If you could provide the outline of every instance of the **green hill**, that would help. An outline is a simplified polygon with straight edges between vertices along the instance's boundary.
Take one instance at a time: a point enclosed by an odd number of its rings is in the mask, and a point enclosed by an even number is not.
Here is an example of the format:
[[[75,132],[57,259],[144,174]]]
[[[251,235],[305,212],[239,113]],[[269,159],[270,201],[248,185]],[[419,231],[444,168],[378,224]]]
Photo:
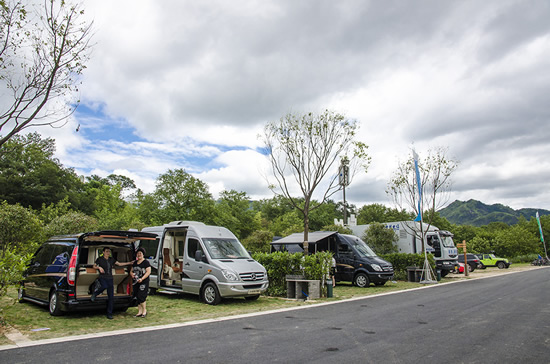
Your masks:
[[[472,199],[464,202],[456,200],[445,208],[439,210],[440,216],[444,217],[451,223],[459,225],[466,225],[481,226],[486,225],[492,222],[503,222],[510,225],[516,224],[520,216],[524,216],[527,221],[536,216],[537,210],[540,216],[545,215],[550,215],[550,211],[541,209],[530,208],[526,208],[515,210],[507,206],[500,204],[487,205],[479,201]]]

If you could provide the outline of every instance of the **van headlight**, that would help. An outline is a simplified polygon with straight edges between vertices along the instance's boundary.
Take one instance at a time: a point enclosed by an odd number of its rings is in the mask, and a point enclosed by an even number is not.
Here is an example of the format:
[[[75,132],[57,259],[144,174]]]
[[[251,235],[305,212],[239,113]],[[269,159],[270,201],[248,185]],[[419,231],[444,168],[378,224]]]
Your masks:
[[[384,270],[379,266],[381,265],[375,264],[371,264],[371,267],[376,271],[380,271]]]
[[[238,276],[235,272],[228,270],[222,270],[222,273],[226,280],[227,279],[229,281],[239,281],[239,277]]]

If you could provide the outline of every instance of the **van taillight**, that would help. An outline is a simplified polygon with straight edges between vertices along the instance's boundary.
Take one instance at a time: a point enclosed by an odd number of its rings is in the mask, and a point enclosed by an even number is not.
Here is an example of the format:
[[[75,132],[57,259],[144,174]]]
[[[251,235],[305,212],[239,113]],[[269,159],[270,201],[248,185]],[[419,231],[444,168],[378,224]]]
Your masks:
[[[73,250],[71,258],[69,264],[67,276],[68,284],[71,285],[75,286],[76,270],[76,263],[78,252],[78,246],[76,246]]]

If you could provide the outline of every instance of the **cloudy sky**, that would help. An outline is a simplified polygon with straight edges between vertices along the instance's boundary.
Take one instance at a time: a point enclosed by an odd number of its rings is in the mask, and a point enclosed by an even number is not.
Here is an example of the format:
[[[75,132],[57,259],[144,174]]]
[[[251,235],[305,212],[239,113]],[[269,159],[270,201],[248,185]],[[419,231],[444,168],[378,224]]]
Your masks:
[[[266,158],[258,153],[263,126],[289,112],[299,113],[332,109],[360,122],[358,138],[369,146],[372,163],[368,173],[357,177],[346,191],[347,200],[359,206],[370,203],[392,204],[385,193],[386,185],[399,160],[406,159],[413,144],[422,159],[430,147],[447,146],[449,156],[459,160],[450,201],[476,199],[488,204],[501,203],[514,208],[532,207],[550,209],[550,1],[485,1],[284,1],[194,1],[168,0],[158,1],[84,1],[87,15],[94,19],[96,45],[81,85],[81,105],[71,124],[62,129],[39,131],[57,140],[59,161],[83,175],[116,173],[131,177],[144,192],[153,192],[156,178],[169,169],[183,168],[208,184],[214,197],[223,189],[243,190],[253,199],[272,197],[264,177],[268,167]]]

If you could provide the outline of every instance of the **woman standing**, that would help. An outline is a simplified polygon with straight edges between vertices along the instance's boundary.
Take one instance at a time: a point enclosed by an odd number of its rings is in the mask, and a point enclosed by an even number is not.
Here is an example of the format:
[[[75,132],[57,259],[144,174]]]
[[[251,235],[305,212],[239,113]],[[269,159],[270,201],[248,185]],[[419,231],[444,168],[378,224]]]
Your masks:
[[[145,248],[138,248],[136,255],[136,260],[133,265],[131,275],[133,279],[133,294],[138,303],[138,313],[133,317],[138,317],[145,318],[147,314],[146,302],[149,286],[149,277],[151,273],[151,267],[149,262],[145,258]]]

